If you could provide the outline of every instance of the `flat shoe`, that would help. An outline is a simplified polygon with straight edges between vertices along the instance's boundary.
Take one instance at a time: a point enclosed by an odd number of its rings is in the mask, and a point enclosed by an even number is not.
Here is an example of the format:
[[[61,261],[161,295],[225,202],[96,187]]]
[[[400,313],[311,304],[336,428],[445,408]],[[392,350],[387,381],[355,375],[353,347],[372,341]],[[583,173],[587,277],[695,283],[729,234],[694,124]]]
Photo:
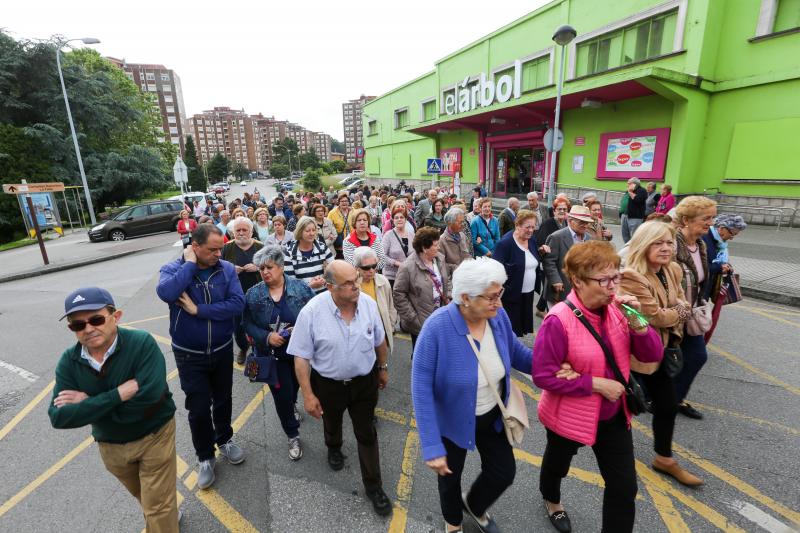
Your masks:
[[[677,462],[670,465],[659,464],[656,459],[651,465],[653,470],[672,477],[682,484],[689,487],[696,487],[704,484],[703,480],[695,476],[681,467]]]
[[[689,404],[684,402],[678,405],[678,412],[687,417],[692,419],[699,420],[703,419],[703,414],[694,408]]]
[[[487,524],[481,524],[477,516],[473,514],[467,503],[467,492],[462,492],[462,505],[463,507],[474,521],[479,530],[483,533],[501,533],[501,530],[489,513],[485,513],[487,520]]]
[[[571,533],[572,529],[571,526],[571,522],[568,515],[567,515],[566,511],[557,511],[553,513],[549,513],[549,509],[545,503],[545,510],[548,517],[551,523],[555,529],[561,533]]]

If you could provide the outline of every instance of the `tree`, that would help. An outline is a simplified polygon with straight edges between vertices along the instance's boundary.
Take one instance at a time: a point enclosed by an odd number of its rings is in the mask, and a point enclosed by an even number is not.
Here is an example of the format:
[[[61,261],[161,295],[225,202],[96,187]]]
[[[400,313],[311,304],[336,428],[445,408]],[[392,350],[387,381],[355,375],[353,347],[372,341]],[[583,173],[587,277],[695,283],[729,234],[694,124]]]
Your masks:
[[[318,157],[314,148],[312,148],[307,152],[300,154],[299,158],[300,164],[300,168],[305,169],[313,169],[319,167],[320,165],[319,157]]]
[[[279,164],[273,164],[270,168],[270,174],[272,178],[280,180],[285,178],[289,176],[290,174],[289,166],[288,165],[277,163]]]
[[[346,162],[341,160],[335,160],[330,163],[331,166],[334,172],[339,173],[341,173],[345,171],[346,167]]]
[[[231,174],[241,180],[249,175],[250,169],[241,162],[236,162],[233,166],[231,170]]]
[[[334,172],[333,168],[330,163],[326,162],[321,164],[321,169],[323,174],[328,175],[333,174]]]
[[[207,181],[198,163],[195,145],[194,143],[193,136],[187,134],[185,141],[185,151],[184,162],[187,167],[188,179],[191,190],[196,191],[205,191],[208,186]]]
[[[206,168],[207,174],[210,180],[216,181],[223,180],[230,174],[230,162],[226,157],[219,153],[216,153],[209,162]]]
[[[313,169],[306,171],[306,172],[301,181],[304,188],[309,191],[317,191],[321,185],[320,172],[316,170]]]
[[[345,152],[345,144],[342,142],[335,139],[331,138],[331,152],[340,153],[344,154]]]
[[[273,157],[273,163],[284,164],[291,167],[293,166],[291,162],[297,162],[299,150],[297,144],[293,139],[287,137],[275,144],[272,151]]]

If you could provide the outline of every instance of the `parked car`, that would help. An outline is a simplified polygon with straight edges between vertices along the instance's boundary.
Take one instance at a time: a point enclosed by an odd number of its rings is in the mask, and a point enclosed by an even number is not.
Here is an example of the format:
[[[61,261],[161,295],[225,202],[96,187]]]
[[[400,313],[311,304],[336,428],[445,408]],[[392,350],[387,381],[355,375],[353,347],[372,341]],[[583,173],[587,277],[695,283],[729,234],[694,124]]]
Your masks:
[[[347,184],[347,186],[339,190],[338,193],[347,192],[353,191],[361,187],[365,183],[365,179],[358,179]]]
[[[351,174],[338,182],[339,187],[348,187],[353,184],[359,180],[363,177],[360,175]]]
[[[286,181],[282,182],[277,182],[275,185],[276,189],[279,190],[281,189],[292,190],[297,186],[296,182],[289,181]]]
[[[110,218],[110,219],[91,228],[88,233],[91,242],[98,242],[106,240],[122,241],[129,237],[142,235],[165,231],[174,231],[180,218],[180,212],[183,208],[183,204],[180,200],[165,200],[145,203],[128,207]]]
[[[364,176],[364,170],[358,169],[354,169],[351,174],[354,178],[355,177],[359,178]]]
[[[230,187],[229,183],[225,182],[219,182],[212,185],[212,189],[221,188],[225,190],[223,191],[229,191]]]
[[[238,184],[241,186],[246,186],[247,184],[248,183],[244,180],[243,180]]]

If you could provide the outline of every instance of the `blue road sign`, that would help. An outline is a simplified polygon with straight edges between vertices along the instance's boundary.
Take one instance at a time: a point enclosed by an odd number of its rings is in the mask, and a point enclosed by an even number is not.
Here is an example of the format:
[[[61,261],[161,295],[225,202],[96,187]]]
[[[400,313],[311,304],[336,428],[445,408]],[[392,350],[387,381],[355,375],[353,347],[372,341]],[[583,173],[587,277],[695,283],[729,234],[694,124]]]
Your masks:
[[[427,173],[432,174],[436,174],[441,173],[442,165],[442,160],[439,158],[431,158],[427,160]]]

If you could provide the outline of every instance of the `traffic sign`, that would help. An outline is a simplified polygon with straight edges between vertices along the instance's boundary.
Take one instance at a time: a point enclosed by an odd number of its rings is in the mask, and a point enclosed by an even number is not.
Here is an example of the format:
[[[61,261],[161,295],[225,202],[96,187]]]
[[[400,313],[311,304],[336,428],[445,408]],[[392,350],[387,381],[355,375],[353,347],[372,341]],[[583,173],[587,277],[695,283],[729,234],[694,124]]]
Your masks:
[[[438,174],[442,172],[442,160],[439,158],[428,158],[427,161],[427,174]]]
[[[3,191],[8,194],[13,194],[17,195],[22,194],[48,192],[63,192],[65,189],[63,182],[50,182],[46,183],[13,184],[3,184]]]
[[[555,130],[551,128],[545,132],[543,139],[543,144],[547,151],[552,152],[556,152],[560,151],[563,147],[564,143],[564,137],[562,129]]]

